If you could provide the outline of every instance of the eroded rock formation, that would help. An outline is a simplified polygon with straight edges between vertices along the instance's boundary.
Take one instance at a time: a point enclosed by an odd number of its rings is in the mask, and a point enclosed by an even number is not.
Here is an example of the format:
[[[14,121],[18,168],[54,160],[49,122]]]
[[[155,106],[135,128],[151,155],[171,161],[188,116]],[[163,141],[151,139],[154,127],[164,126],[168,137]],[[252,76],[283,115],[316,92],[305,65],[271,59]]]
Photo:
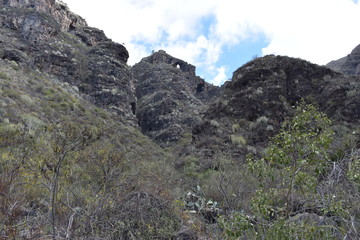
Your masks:
[[[128,52],[124,46],[114,42],[105,36],[103,31],[87,26],[85,20],[71,12],[65,4],[51,0],[6,0],[1,3],[0,27],[0,58],[10,60],[31,68],[36,68],[40,71],[56,76],[60,80],[79,87],[80,91],[89,95],[97,105],[113,110],[122,119],[136,125],[135,115],[132,110],[132,104],[136,104],[134,78],[130,68],[126,63],[129,56]]]
[[[133,67],[133,71],[136,79],[136,95],[138,99],[138,105],[136,110],[136,114],[139,120],[139,125],[144,133],[157,141],[164,146],[171,145],[176,142],[187,132],[191,132],[192,127],[200,121],[202,113],[206,108],[209,102],[213,101],[220,92],[220,88],[207,83],[202,79],[195,75],[195,67],[181,60],[171,56],[164,51],[161,50],[145,58]]]

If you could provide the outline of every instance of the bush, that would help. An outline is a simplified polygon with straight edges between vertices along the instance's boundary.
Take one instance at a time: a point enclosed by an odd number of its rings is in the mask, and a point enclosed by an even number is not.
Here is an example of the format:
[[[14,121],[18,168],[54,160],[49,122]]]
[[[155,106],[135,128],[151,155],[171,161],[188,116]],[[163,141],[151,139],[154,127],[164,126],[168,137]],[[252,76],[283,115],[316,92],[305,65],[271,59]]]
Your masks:
[[[34,105],[34,100],[29,96],[25,94],[21,94],[23,95],[20,95],[20,99],[25,105],[30,106]]]
[[[9,76],[5,73],[1,72],[0,73],[0,78],[6,80],[10,80]]]
[[[272,138],[263,159],[254,159],[250,154],[247,159],[248,166],[255,178],[259,183],[256,191],[251,200],[250,214],[235,212],[229,218],[223,217],[220,220],[224,235],[228,239],[328,239],[337,238],[345,232],[343,228],[327,216],[337,216],[343,219],[347,217],[342,200],[332,196],[328,193],[318,190],[318,186],[327,174],[327,167],[330,162],[329,148],[333,139],[333,133],[330,120],[313,106],[302,102],[295,110],[295,115],[291,120],[285,121],[279,134]],[[355,157],[350,166],[349,173],[355,181],[360,163]],[[314,215],[309,216],[309,212]]]
[[[247,141],[246,140],[243,136],[234,135],[234,134],[230,136],[231,142],[234,144],[240,146],[238,147],[242,147],[246,146]]]
[[[356,184],[359,190],[360,190],[360,149],[356,149],[358,150],[352,150],[352,152],[350,153],[348,166],[347,177]]]

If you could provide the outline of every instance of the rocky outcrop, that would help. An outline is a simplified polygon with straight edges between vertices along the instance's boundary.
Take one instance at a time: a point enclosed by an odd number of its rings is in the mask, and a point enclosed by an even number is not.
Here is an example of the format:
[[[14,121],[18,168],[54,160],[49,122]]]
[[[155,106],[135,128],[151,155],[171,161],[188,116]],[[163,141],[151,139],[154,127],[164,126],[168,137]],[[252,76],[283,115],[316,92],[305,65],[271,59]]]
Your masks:
[[[58,26],[61,31],[67,31],[72,28],[74,28],[78,25],[86,25],[85,20],[79,16],[71,12],[66,5],[60,2],[53,0],[4,0],[0,5],[4,7],[8,7],[13,10],[18,9],[13,12],[10,24],[12,23],[14,27],[18,26],[23,24],[23,20],[26,20],[21,16],[25,13],[29,13],[34,12],[46,14],[51,16]],[[39,26],[36,26],[36,22],[38,24],[40,23],[37,18],[33,18],[31,22],[27,19],[24,26],[31,28],[32,26],[32,30],[39,30]],[[35,26],[31,25],[35,24]]]
[[[227,83],[224,88],[224,94],[205,112],[203,121],[193,129],[193,144],[202,159],[208,161],[202,166],[210,166],[217,153],[226,154],[240,160],[248,153],[258,154],[265,147],[270,137],[277,133],[283,121],[293,114],[293,107],[302,99],[319,107],[320,111],[324,112],[336,122],[344,122],[348,125],[356,126],[359,122],[360,116],[360,77],[344,76],[325,67],[320,66],[298,59],[272,55],[259,58],[246,64],[234,72],[232,81]]]
[[[169,146],[178,141],[187,132],[191,132],[192,127],[200,121],[202,113],[206,108],[208,103],[215,99],[220,92],[220,88],[209,84],[199,77],[195,75],[195,67],[181,60],[168,55],[165,51],[161,50],[145,58],[139,63],[132,68],[136,79],[136,95],[138,99],[138,104],[136,110],[137,115],[142,132],[158,142],[163,146]]]
[[[326,65],[328,67],[336,71],[343,73],[347,75],[360,75],[360,45],[358,45],[350,54],[345,57],[339,59],[334,61],[332,61]]]
[[[130,68],[126,63],[129,55],[125,47],[108,39],[103,31],[87,26],[85,20],[71,12],[65,4],[52,0],[6,0],[1,2],[0,29],[0,57],[17,63],[24,67],[30,67],[57,77],[61,81],[67,82],[78,87],[80,91],[90,96],[93,101],[99,106],[113,110],[121,119],[135,125],[137,124],[132,108],[136,103],[134,78]]]

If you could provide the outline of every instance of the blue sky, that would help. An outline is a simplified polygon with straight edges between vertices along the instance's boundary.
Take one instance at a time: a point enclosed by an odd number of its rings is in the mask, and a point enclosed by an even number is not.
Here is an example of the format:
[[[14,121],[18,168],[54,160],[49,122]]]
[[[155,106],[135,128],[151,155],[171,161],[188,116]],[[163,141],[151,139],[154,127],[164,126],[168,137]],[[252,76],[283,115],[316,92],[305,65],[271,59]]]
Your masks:
[[[360,31],[357,31],[360,20],[360,4],[354,0],[180,0],[63,0],[72,11],[85,18],[89,25],[104,30],[107,36],[117,42],[124,43],[130,54],[128,64],[132,65],[140,61],[144,57],[150,55],[152,50],[162,49],[173,56],[184,60],[196,66],[198,74],[207,81],[220,86],[224,81],[231,79],[233,71],[256,56],[262,56],[268,54],[276,54],[297,57],[319,64],[325,64],[331,61],[347,55],[356,46],[360,43]]]

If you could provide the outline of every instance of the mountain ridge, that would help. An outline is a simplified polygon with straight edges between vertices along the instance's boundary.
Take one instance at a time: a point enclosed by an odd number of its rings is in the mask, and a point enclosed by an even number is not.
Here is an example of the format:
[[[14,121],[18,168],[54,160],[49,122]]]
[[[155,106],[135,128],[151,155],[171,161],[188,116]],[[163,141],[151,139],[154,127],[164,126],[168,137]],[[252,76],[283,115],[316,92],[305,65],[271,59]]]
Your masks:
[[[8,45],[2,52],[2,58],[10,60],[33,67],[56,76],[61,80],[77,86],[83,92],[91,96],[96,103],[100,106],[106,107],[117,113],[122,120],[136,123],[134,114],[132,113],[131,106],[135,101],[134,82],[133,74],[127,65],[128,53],[125,47],[108,39],[102,31],[95,28],[88,27],[85,20],[74,14],[62,3],[48,0],[38,1],[19,1],[9,0],[1,4],[5,7],[1,11],[2,36],[9,36],[1,42]]]
[[[350,54],[349,54],[345,57],[329,62],[326,66],[336,71],[349,75],[360,75],[360,45],[358,45],[352,50]]]
[[[196,67],[161,50],[153,53],[133,66],[126,65],[129,53],[124,46],[107,38],[103,31],[88,26],[85,20],[70,11],[64,3],[52,0],[3,0],[0,4],[0,238],[50,239],[223,239],[241,233],[244,238],[255,231],[265,238],[279,235],[272,227],[288,231],[287,238],[309,234],[313,237],[328,234],[324,221],[331,227],[330,236],[336,239],[356,239],[358,230],[359,194],[357,172],[359,166],[360,96],[360,77],[347,75],[300,59],[271,55],[254,59],[240,67],[233,74],[232,79],[220,87],[211,85],[195,74]],[[315,183],[316,189],[309,192],[296,182],[302,179],[288,180],[286,170],[272,161],[262,169],[270,145],[278,134],[282,135],[302,104],[308,104],[328,116],[332,123],[332,145],[325,153],[315,152],[316,161],[328,160],[316,178],[302,177]],[[295,180],[294,191],[300,189],[304,193],[292,194],[285,188],[263,189],[260,183],[266,184],[285,183]],[[264,183],[254,170],[271,170],[278,173]],[[301,143],[293,155],[318,147]],[[309,142],[329,129],[316,128],[317,133],[310,132]],[[293,209],[289,209],[286,200],[294,194]],[[269,214],[263,217],[256,212],[257,206]],[[305,167],[296,171],[308,176]],[[305,156],[298,164],[304,164],[309,156]]]
[[[141,128],[144,134],[148,135],[165,146],[179,141],[186,132],[190,132],[192,127],[198,122],[201,117],[201,113],[205,110],[207,104],[214,98],[220,94],[220,88],[207,83],[202,79],[195,75],[195,66],[189,64],[181,60],[168,55],[165,51],[161,50],[143,59],[132,67],[136,81],[136,94],[138,101],[138,107],[136,113]]]

